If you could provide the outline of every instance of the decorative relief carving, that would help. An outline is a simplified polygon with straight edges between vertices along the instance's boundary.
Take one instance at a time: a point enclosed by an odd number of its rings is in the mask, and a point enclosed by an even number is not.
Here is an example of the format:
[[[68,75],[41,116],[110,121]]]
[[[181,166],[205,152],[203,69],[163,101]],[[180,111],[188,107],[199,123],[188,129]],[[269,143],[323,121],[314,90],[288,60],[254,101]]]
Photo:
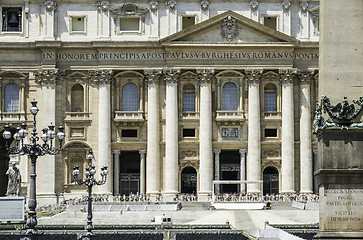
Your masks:
[[[307,3],[309,2],[301,2],[300,4],[300,8],[303,13],[306,13],[308,9],[309,4]]]
[[[186,167],[192,167],[196,169],[198,172],[199,166],[199,162],[197,161],[181,161],[179,164],[179,169],[181,170],[185,168]]]
[[[109,8],[109,2],[107,1],[99,1],[98,3],[97,1],[97,6],[99,11],[107,11]]]
[[[84,83],[89,79],[89,75],[87,75],[83,73],[76,71],[78,72],[74,72],[64,77],[66,78],[66,79],[71,81],[73,83]]]
[[[248,80],[249,84],[254,83],[258,83],[262,75],[263,71],[262,69],[246,69],[245,71],[247,82]]]
[[[117,17],[122,16],[128,16],[137,15],[141,16],[142,21],[145,21],[145,14],[150,10],[140,5],[132,3],[129,2],[129,3],[120,4],[120,5],[113,7],[109,10],[113,13],[115,22],[117,21]]]
[[[214,75],[214,69],[197,69],[196,71],[198,75],[201,82],[204,83],[211,83],[212,80]]]
[[[148,83],[151,84],[158,84],[159,82],[160,77],[162,73],[162,70],[160,69],[146,69],[148,70],[144,70],[144,73],[146,77]]]
[[[146,149],[140,149],[139,152],[140,155],[145,155],[146,153]]]
[[[300,80],[300,83],[303,84],[310,84],[310,80],[311,81],[313,77],[314,71],[298,71],[297,74]]]
[[[196,81],[198,79],[198,75],[193,72],[189,71],[186,72],[182,74],[181,73],[180,79],[184,81]]]
[[[266,150],[263,152],[264,158],[273,158],[280,157],[280,151],[275,149],[270,149]]]
[[[288,84],[292,84],[294,76],[297,74],[297,69],[293,68],[289,69],[279,69],[280,78],[283,84],[285,83]]]
[[[280,160],[270,160],[266,161],[262,161],[261,168],[262,168],[261,171],[262,171],[267,167],[274,167],[279,170],[281,167],[281,165]]]
[[[221,149],[215,149],[213,150],[215,155],[220,155],[221,151]]]
[[[256,11],[257,9],[259,4],[258,1],[251,1],[250,4],[251,10]]]
[[[158,6],[158,1],[154,0],[153,0],[151,1],[150,2],[150,9],[153,13],[154,12],[157,10]]]
[[[58,69],[48,69],[44,70],[39,70],[34,72],[35,80],[36,83],[41,84],[55,84],[58,79],[59,76]]]
[[[197,151],[187,150],[183,151],[180,152],[180,157],[181,159],[190,158],[196,158],[197,156]]]
[[[56,11],[58,7],[58,3],[55,1],[45,1],[45,5],[46,11],[47,11],[49,12],[54,10],[55,11]]]
[[[221,34],[222,38],[228,40],[226,41],[231,41],[236,37],[239,35],[237,23],[235,18],[229,15],[223,20],[223,22],[221,28]]]
[[[105,84],[110,84],[113,77],[113,71],[111,70],[92,70],[90,71],[89,72],[90,78],[94,83]]]
[[[165,68],[167,69],[163,69],[164,76],[167,83],[177,83],[180,75],[181,70],[179,69],[173,69]]]
[[[269,81],[279,81],[279,74],[276,73],[272,71],[268,71],[268,72],[263,74],[263,76],[264,80]]]
[[[209,1],[205,0],[202,0],[201,3],[201,8],[203,11],[207,11],[209,7]]]
[[[284,11],[288,11],[289,10],[291,6],[291,2],[289,1],[284,1],[283,0],[282,5]]]
[[[176,7],[176,3],[177,5],[176,0],[167,0],[166,3],[166,5],[169,9],[169,11],[170,9],[173,13]]]

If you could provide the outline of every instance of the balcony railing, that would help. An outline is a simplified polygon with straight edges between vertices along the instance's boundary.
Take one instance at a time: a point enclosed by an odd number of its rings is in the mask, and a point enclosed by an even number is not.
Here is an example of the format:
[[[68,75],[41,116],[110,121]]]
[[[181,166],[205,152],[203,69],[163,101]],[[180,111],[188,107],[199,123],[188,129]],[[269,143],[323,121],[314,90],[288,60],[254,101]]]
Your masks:
[[[269,117],[274,118],[281,117],[281,112],[279,111],[267,111],[269,112],[264,112],[264,115],[265,117]]]
[[[216,121],[241,121],[245,120],[244,113],[243,111],[233,111],[217,110],[216,113]]]
[[[66,116],[65,121],[90,121],[91,119],[91,113],[85,112],[66,112]]]
[[[114,120],[116,122],[142,122],[144,121],[143,112],[141,111],[115,111],[115,115]]]
[[[14,122],[18,122],[25,121],[25,119],[26,113],[22,112],[13,112],[15,113],[11,112],[13,113],[1,113],[1,121]]]
[[[181,115],[183,118],[198,118],[199,116],[199,112],[182,112]]]

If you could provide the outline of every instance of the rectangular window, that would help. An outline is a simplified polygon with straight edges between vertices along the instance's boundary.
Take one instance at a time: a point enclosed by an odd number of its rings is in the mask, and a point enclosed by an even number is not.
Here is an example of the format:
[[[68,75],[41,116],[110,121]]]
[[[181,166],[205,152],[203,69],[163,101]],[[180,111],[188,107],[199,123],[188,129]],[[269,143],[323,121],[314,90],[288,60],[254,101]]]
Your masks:
[[[140,18],[133,18],[121,17],[120,20],[120,31],[140,31]]]
[[[265,18],[264,16],[264,24],[265,26],[270,28],[274,30],[277,30],[277,17],[266,16]]]
[[[188,28],[189,27],[195,25],[195,16],[183,16],[182,19],[182,29]]]
[[[85,17],[71,17],[71,28],[73,33],[76,32],[81,32],[81,33],[85,32]]]
[[[276,112],[277,110],[277,99],[276,92],[265,92],[264,95],[264,111],[267,112]]]
[[[183,111],[186,112],[195,112],[195,93],[193,92],[184,92],[183,97]]]
[[[265,137],[277,137],[277,129],[265,129]]]
[[[184,128],[183,131],[183,137],[195,137],[195,129],[190,129]]]
[[[123,129],[120,131],[122,132],[121,135],[123,138],[136,138],[137,136],[137,129]]]
[[[21,32],[22,30],[22,8],[20,7],[3,7],[2,10],[2,31],[5,32]]]

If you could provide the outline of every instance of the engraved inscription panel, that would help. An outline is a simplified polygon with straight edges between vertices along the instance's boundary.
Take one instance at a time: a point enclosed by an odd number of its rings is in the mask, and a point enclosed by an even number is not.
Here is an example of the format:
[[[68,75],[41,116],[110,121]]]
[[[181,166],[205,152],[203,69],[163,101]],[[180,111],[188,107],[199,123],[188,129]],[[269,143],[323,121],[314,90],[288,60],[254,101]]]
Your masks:
[[[363,185],[341,185],[331,184],[326,188],[321,188],[320,190],[324,197],[321,200],[320,206],[323,208],[323,214],[320,214],[320,222],[322,230],[327,231],[362,231],[363,221]]]

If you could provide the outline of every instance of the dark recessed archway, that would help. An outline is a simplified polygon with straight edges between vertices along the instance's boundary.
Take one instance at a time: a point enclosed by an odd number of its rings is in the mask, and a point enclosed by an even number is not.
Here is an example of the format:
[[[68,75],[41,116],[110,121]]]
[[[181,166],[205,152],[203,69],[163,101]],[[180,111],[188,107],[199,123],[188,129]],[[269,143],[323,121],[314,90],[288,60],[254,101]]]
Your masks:
[[[274,167],[268,167],[264,169],[263,174],[263,193],[264,195],[269,194],[277,194],[279,191],[279,175],[278,170]]]
[[[182,170],[181,175],[181,193],[186,193],[193,194],[197,193],[197,173],[194,167],[186,167]]]

